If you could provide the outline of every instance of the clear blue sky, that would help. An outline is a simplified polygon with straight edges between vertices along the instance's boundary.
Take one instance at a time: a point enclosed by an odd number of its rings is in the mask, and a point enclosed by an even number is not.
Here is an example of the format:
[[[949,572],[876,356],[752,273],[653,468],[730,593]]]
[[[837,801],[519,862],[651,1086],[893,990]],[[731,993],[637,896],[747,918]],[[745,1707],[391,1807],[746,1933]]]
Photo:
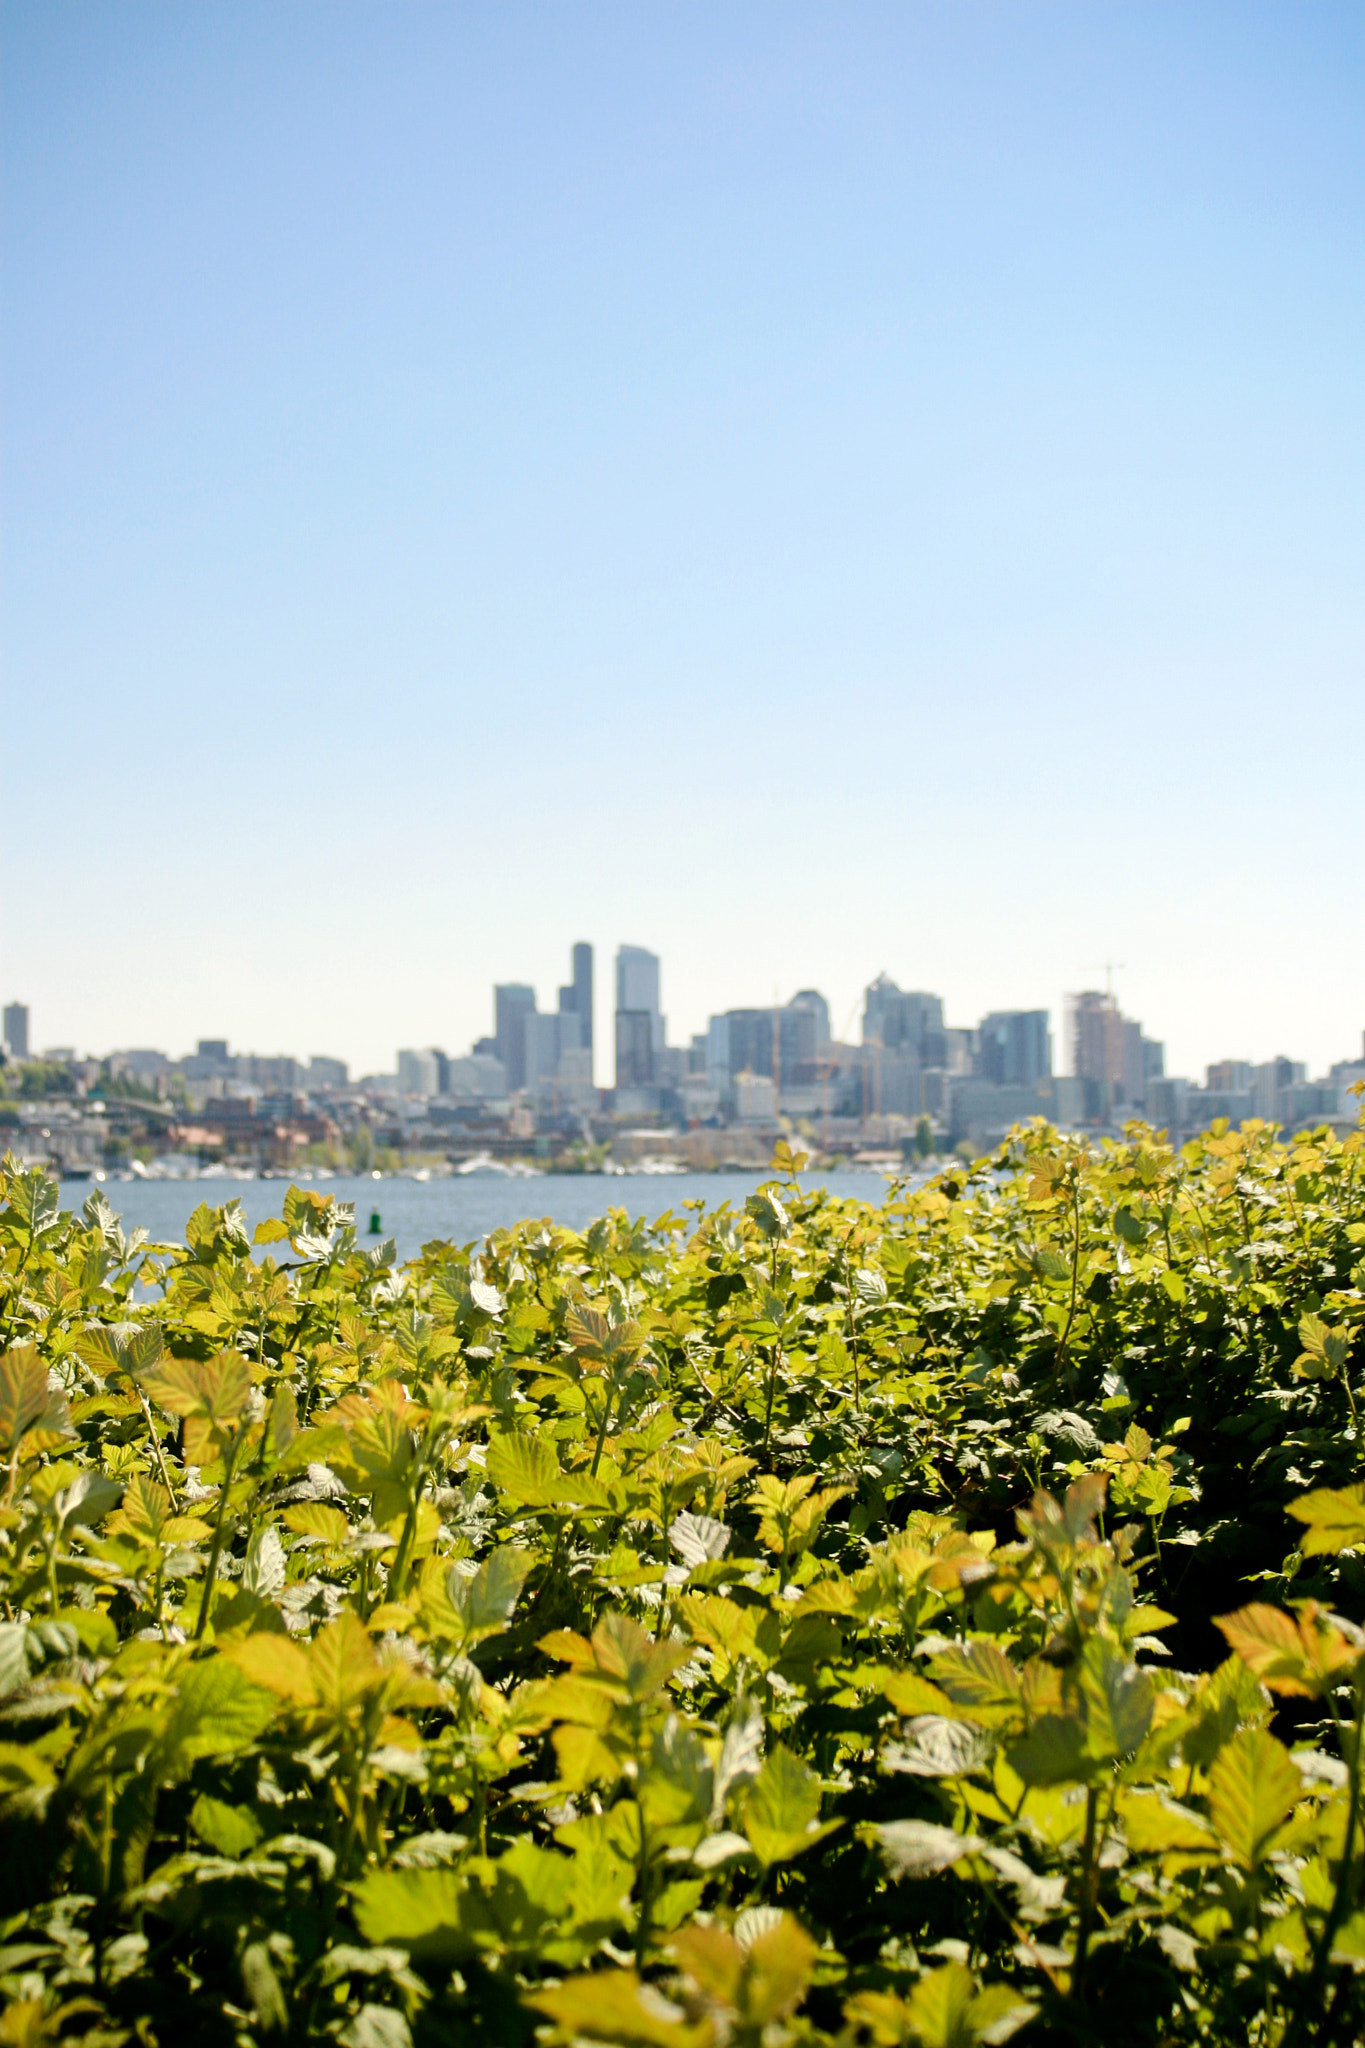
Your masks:
[[[39,1043],[188,1045],[199,1034],[390,1069],[397,1044],[463,1045],[490,1026],[490,983],[530,978],[549,1002],[579,935],[607,954],[623,939],[657,948],[675,1038],[721,1007],[820,985],[841,1025],[874,972],[944,992],[953,1023],[1095,983],[1112,959],[1119,996],[1187,1073],[1220,1056],[1356,1054],[1365,1020],[1363,547],[1365,11],[1353,3],[812,5],[7,4],[3,11],[3,640],[0,994],[29,1000]]]

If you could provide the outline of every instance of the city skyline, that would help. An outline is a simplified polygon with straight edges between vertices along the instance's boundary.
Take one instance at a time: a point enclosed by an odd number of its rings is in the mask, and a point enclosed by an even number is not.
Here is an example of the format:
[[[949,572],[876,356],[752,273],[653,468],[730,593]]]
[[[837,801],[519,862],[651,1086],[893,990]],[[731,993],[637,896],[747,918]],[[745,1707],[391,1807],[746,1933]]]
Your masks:
[[[201,1049],[209,1043],[268,1063],[274,1056],[325,1064],[341,1059],[354,1085],[362,1078],[395,1074],[395,1062],[429,1053],[468,1065],[469,1056],[499,1051],[515,1091],[530,1080],[518,1051],[508,1060],[508,1018],[524,1004],[540,1024],[571,1022],[581,1002],[595,998],[586,1044],[578,1024],[568,1039],[557,1037],[540,1058],[541,1072],[552,1072],[563,1050],[583,1046],[590,1064],[574,1069],[587,1084],[603,1091],[617,1087],[620,1070],[619,1014],[624,990],[630,1002],[662,1009],[665,963],[655,951],[624,940],[602,956],[610,963],[608,973],[595,975],[598,947],[580,939],[570,947],[571,981],[495,983],[485,991],[486,1026],[463,1035],[440,1031],[410,1034],[405,1052],[400,1037],[373,1060],[353,1059],[335,1033],[324,1049],[264,1040],[257,1045],[228,1030],[209,1040],[196,1030],[187,1043]],[[1090,1032],[1093,1059],[1112,1061],[1117,1072],[1143,1071],[1144,1023],[1131,1023],[1119,997],[1136,1007],[1114,983],[1115,963],[1105,962],[1103,985],[1067,990],[1057,1005],[989,1003],[969,1019],[967,1009],[936,991],[927,1000],[939,1006],[939,1023],[958,1035],[981,1032],[985,1075],[1002,1080],[1018,1078],[1013,1070],[1023,1056],[1030,1069],[1065,1076],[1080,1072],[1075,1053],[1078,1033]],[[814,983],[751,1005],[724,1001],[692,1025],[687,1017],[670,1030],[668,1016],[656,1014],[653,1044],[677,1052],[706,1035],[718,1016],[793,1007],[810,997],[823,1006],[833,1043],[867,1043],[867,1005],[881,981],[888,981],[897,996],[922,1002],[883,969],[862,983],[845,1020]],[[5,1021],[22,1016],[26,1057],[53,1055],[100,1059],[144,1046],[174,1060],[193,1056],[174,1052],[169,1036],[127,1034],[98,1046],[73,1035],[62,1039],[39,1029],[31,1002],[19,996],[5,1002]],[[1223,1067],[1254,1067],[1275,1061],[1294,1060],[1304,1050],[1305,1033],[1269,1052],[1253,1044],[1250,1031],[1241,1030],[1236,1044],[1192,1062],[1172,1061],[1171,1048],[1180,1038],[1163,1027],[1154,1071],[1195,1079]],[[1296,1060],[1305,1072],[1326,1073],[1333,1065],[1356,1059],[1365,1031],[1357,1029],[1326,1054]],[[1105,1008],[1127,1024],[1130,1043],[1125,1051],[1121,1036],[1106,1047]],[[1019,1052],[1019,1027],[1035,1032],[1032,1052]],[[539,1010],[541,990],[558,995],[556,1011]],[[994,1053],[985,1048],[988,1027],[998,1025]],[[1039,1066],[1037,1047],[1046,1039],[1046,1065]],[[898,1031],[884,1042],[895,1046]]]
[[[14,1],[1,12],[5,695],[0,984],[30,1000],[44,1041],[332,1045],[366,1068],[405,1044],[483,1035],[489,984],[531,979],[552,1006],[568,903],[602,954],[630,934],[668,963],[664,1008],[680,1038],[720,1007],[819,985],[842,1022],[871,974],[944,991],[956,1016],[1061,1005],[1112,960],[1134,1014],[1161,1019],[1173,1066],[1290,1050],[1317,1066],[1354,1043],[1364,1005],[1358,767],[1365,726],[1361,495],[1365,49],[1354,4],[897,5],[530,9],[518,6],[189,9]],[[129,911],[86,913],[97,868]]]
[[[915,1164],[937,1152],[979,1157],[1036,1117],[1064,1132],[1116,1137],[1135,1117],[1179,1145],[1197,1130],[1258,1120],[1286,1132],[1357,1127],[1356,1083],[1365,1084],[1365,1047],[1310,1078],[1306,1063],[1283,1053],[1263,1062],[1224,1056],[1199,1077],[1168,1072],[1165,1044],[1122,1008],[1112,985],[1071,995],[1056,1039],[1049,1010],[992,1010],[972,1024],[952,1020],[938,992],[903,988],[883,971],[864,987],[857,1035],[836,1038],[827,997],[808,986],[782,1004],[731,1007],[709,1016],[705,1030],[670,1045],[659,956],[629,941],[618,946],[610,970],[613,1072],[595,1085],[589,1023],[596,975],[593,946],[575,940],[554,1010],[542,1011],[531,983],[499,983],[491,990],[494,1028],[461,1053],[438,1043],[397,1048],[393,1069],[353,1075],[337,1057],[247,1053],[223,1037],[198,1039],[194,1053],[175,1060],[155,1048],[120,1047],[95,1060],[53,1047],[35,1064],[27,1006],[4,1005],[5,1085],[0,1092],[0,1146],[70,1176],[113,1170],[162,1178],[199,1170],[364,1170],[380,1160],[449,1175],[556,1159],[576,1171],[626,1171],[648,1157],[664,1170],[762,1164],[766,1147],[785,1131],[822,1160]]]

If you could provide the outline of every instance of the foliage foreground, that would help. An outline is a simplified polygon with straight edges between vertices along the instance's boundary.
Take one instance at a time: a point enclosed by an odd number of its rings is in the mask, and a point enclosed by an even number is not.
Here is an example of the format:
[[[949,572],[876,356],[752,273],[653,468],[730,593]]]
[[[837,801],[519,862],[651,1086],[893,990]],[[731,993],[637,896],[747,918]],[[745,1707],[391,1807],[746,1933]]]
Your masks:
[[[533,1221],[475,1248],[433,1244],[402,1269],[325,1196],[293,1190],[251,1243],[239,1206],[195,1210],[182,1248],[127,1239],[100,1192],[74,1217],[41,1175],[0,1167],[0,1574],[0,2042],[171,2043],[612,2043],[637,2048],[1080,2042],[1342,2043],[1365,2036],[1365,1818],[1361,1813],[1365,1500],[1355,1399],[1365,1345],[1363,1137],[1216,1129],[1177,1152],[1144,1127],[1095,1148],[1035,1126],[988,1159],[870,1205],[803,1191],[787,1148],[745,1208],[633,1223],[618,1209],[581,1235]]]

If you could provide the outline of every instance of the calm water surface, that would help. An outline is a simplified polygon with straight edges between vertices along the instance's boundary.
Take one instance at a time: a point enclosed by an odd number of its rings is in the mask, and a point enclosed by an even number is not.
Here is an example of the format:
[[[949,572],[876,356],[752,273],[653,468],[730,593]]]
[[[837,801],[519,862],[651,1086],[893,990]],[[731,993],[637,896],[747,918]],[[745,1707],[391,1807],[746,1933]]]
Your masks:
[[[480,1174],[420,1182],[398,1175],[381,1178],[343,1176],[311,1182],[302,1174],[299,1183],[353,1204],[361,1242],[369,1242],[371,1217],[379,1215],[379,1237],[395,1239],[400,1260],[414,1256],[423,1244],[437,1238],[464,1245],[531,1216],[579,1230],[614,1206],[651,1221],[693,1197],[712,1210],[727,1202],[738,1207],[769,1172],[757,1170],[751,1173],[692,1173],[672,1175],[554,1175],[514,1178]],[[280,1213],[288,1181],[215,1177],[184,1181],[105,1180],[101,1189],[128,1229],[144,1226],[154,1242],[182,1242],[186,1218],[201,1200],[215,1207],[239,1198],[251,1225]],[[888,1184],[879,1171],[858,1171],[802,1176],[803,1187],[825,1186],[834,1196],[879,1202]],[[62,1206],[78,1210],[92,1190],[92,1183],[69,1181],[62,1184]]]

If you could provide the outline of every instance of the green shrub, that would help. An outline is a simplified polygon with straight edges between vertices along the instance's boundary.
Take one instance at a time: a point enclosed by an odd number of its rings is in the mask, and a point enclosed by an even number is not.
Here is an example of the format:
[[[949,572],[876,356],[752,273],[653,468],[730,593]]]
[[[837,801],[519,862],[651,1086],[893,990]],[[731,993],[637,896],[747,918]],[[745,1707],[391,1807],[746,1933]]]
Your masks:
[[[1216,1129],[1176,1153],[1144,1127],[1096,1149],[1037,1125],[988,1159],[868,1205],[804,1191],[787,1147],[744,1209],[640,1223],[618,1209],[582,1234],[531,1221],[477,1249],[432,1243],[407,1267],[361,1247],[341,1205],[295,1188],[251,1242],[239,1206],[195,1210],[181,1248],[126,1237],[101,1193],[74,1218],[41,1175],[0,1166],[0,1579],[0,2041],[409,2044],[591,2041],[690,2048],[810,2042],[964,2048],[981,2041],[1344,2043],[1365,2030],[1360,1754],[1365,1501],[1356,1412],[1365,1310],[1363,1138]]]

